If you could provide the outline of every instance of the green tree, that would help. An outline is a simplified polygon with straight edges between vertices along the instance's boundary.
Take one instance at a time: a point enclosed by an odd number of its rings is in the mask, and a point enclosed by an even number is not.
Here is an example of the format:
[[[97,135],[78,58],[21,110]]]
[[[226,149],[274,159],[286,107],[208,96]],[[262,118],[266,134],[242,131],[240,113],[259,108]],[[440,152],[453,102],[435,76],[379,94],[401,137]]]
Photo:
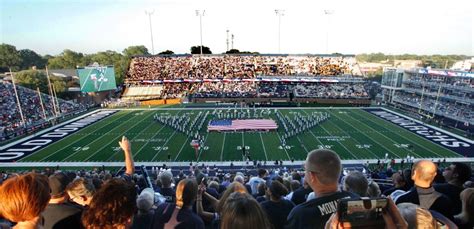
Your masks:
[[[237,49],[231,49],[227,51],[226,54],[237,54],[241,52]]]
[[[147,48],[145,46],[142,45],[138,46],[130,46],[122,51],[123,55],[130,58],[134,56],[149,55],[150,55]]]
[[[29,69],[34,66],[35,66],[38,68],[42,69],[45,67],[46,61],[40,55],[33,51],[29,49],[24,49],[19,51],[19,54],[22,60],[20,67],[21,69],[25,70]]]
[[[48,67],[51,69],[73,69],[77,67],[78,66],[85,65],[84,59],[83,61],[84,55],[81,53],[75,52],[71,50],[67,49],[66,49],[59,55],[53,58],[48,60]]]
[[[190,48],[191,54],[201,54],[201,46],[193,46]],[[202,53],[205,54],[212,54],[212,52],[209,47],[203,46],[202,47]]]
[[[47,78],[45,72],[37,70],[23,70],[25,71],[21,71],[14,74],[15,80],[16,83],[22,86],[35,90],[39,87],[41,92],[48,93],[48,85]]]
[[[8,67],[12,69],[12,71],[16,71],[20,69],[20,66],[22,62],[19,52],[17,51],[15,46],[7,44],[2,43],[0,46],[0,65],[1,71],[8,71]]]
[[[165,50],[167,51],[160,52],[159,55],[173,55],[174,53],[174,52],[170,50]]]
[[[66,91],[67,93],[67,84],[65,79],[64,81],[64,78],[56,76],[50,76],[50,80],[52,85],[53,85],[57,95],[59,96],[57,97],[63,97],[65,93]]]

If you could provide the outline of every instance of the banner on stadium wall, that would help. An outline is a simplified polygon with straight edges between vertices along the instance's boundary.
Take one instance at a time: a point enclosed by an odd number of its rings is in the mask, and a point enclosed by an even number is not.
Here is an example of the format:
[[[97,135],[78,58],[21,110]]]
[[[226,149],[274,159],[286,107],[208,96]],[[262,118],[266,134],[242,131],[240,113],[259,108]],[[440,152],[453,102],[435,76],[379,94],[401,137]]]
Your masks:
[[[191,80],[186,79],[182,80],[181,79],[175,80],[145,80],[139,81],[142,83],[147,84],[158,83],[156,84],[167,83],[181,83],[185,82],[189,83],[212,82],[223,82],[227,83],[232,82],[328,82],[332,83],[345,82],[350,82],[355,83],[359,81],[349,80],[328,79],[322,78],[322,79],[300,78],[258,78],[256,79],[209,79],[197,80],[199,79]],[[362,80],[359,82],[363,82]]]
[[[116,86],[114,70],[114,66],[100,66],[90,66],[82,68],[77,68],[77,74],[80,80],[80,88],[82,92],[97,92],[111,90],[115,90]]]
[[[445,70],[426,69],[425,69],[418,69],[414,72],[421,74],[439,75],[444,76],[461,77],[465,77],[474,78],[474,73],[468,72],[455,71]]]

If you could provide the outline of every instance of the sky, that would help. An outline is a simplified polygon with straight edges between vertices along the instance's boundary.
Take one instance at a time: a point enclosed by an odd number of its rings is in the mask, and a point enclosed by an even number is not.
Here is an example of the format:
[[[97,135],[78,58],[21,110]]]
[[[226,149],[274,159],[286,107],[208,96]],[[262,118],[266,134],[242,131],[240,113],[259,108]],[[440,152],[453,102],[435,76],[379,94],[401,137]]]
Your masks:
[[[56,55],[67,49],[84,53],[94,53],[100,51],[111,50],[122,52],[124,48],[134,45],[145,45],[152,54],[149,18],[145,11],[153,12],[151,19],[155,54],[168,49],[178,53],[189,53],[191,46],[200,45],[200,17],[196,15],[196,10],[206,10],[202,19],[202,31],[203,45],[210,47],[213,53],[224,53],[227,49],[227,30],[229,30],[229,46],[231,46],[230,36],[234,34],[233,47],[242,51],[254,51],[262,53],[319,54],[337,52],[347,54],[382,52],[386,54],[461,54],[474,56],[474,0],[325,0],[152,0],[0,0],[0,42],[14,45],[18,49],[31,49],[42,55]],[[284,16],[278,17],[274,10],[282,10]]]

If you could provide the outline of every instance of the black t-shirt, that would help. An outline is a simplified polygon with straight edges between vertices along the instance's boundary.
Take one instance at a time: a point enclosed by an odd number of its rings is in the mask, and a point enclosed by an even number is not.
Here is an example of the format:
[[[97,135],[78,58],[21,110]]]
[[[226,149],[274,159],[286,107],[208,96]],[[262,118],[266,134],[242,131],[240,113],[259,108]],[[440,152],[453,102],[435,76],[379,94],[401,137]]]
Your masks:
[[[167,203],[175,203],[176,201],[176,197],[175,190],[170,187],[168,188],[160,188],[158,192],[165,197]]]
[[[463,190],[463,188],[459,187],[456,186],[451,184],[446,183],[444,184],[438,184],[434,185],[435,190],[445,195],[450,199],[453,204],[453,214],[456,215],[462,212],[462,203],[460,198],[460,194]]]
[[[338,200],[345,198],[354,198],[358,196],[348,192],[343,191],[341,192],[336,192],[330,195],[326,196],[319,197],[308,201],[296,206],[288,215],[286,228],[290,229],[311,228],[324,228],[326,223],[332,214],[337,211]]]
[[[68,228],[66,229],[82,228],[81,219],[82,209],[74,206],[68,203],[64,203],[60,204],[48,204],[42,214],[44,218],[44,229],[53,229]]]
[[[198,215],[194,213],[189,209],[184,208],[179,210],[176,219],[179,223],[174,227],[177,229],[186,229],[190,228],[199,229],[203,229],[205,228],[204,224],[202,220]],[[166,203],[161,205],[155,210],[155,214],[152,225],[152,228],[156,229],[160,229],[164,228],[164,225],[170,221],[171,217],[176,206],[175,204],[170,204]]]
[[[282,198],[280,202],[266,201],[264,201],[260,203],[262,207],[267,214],[269,218],[270,221],[275,229],[285,228],[284,227],[287,221],[287,218],[292,209],[295,207],[294,203],[290,201],[283,198]]]

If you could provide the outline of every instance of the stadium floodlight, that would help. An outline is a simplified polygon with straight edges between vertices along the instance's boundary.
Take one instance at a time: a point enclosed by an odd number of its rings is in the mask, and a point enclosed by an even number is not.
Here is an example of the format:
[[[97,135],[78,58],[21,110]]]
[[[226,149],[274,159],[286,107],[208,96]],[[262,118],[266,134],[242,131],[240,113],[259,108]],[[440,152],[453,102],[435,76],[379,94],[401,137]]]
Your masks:
[[[147,14],[149,18],[150,31],[151,37],[152,52],[153,56],[155,54],[154,51],[154,44],[153,37],[152,26],[151,15],[155,14],[154,13],[154,10],[150,12],[149,11],[145,11],[146,15]]]
[[[199,16],[200,20],[200,43],[201,41],[200,49],[200,53],[202,56],[203,52],[202,49],[203,45],[202,38],[202,17],[205,16],[205,10],[195,10],[196,14],[196,16]]]
[[[275,9],[275,12],[278,17],[278,53],[281,53],[280,45],[281,43],[281,17],[285,15],[285,10],[281,9]]]
[[[329,37],[330,21],[330,17],[333,13],[334,15],[334,10],[324,10],[324,14],[327,15],[328,18],[328,22],[326,32],[326,53],[329,54]]]

